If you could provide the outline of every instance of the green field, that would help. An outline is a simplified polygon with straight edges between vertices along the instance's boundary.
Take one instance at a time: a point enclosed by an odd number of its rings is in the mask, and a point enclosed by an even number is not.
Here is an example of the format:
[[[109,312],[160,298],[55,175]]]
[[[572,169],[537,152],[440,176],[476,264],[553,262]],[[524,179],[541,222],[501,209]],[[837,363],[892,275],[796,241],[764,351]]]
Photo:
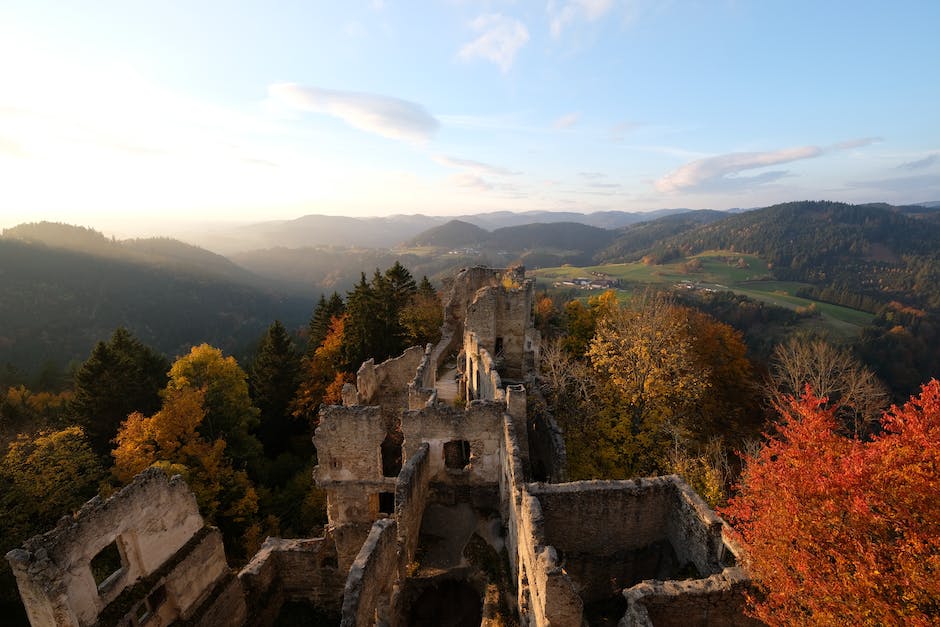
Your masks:
[[[796,291],[807,284],[774,280],[766,262],[756,256],[724,251],[708,251],[691,257],[660,265],[647,265],[639,262],[633,263],[582,267],[566,266],[533,270],[529,274],[537,279],[540,288],[551,288],[554,283],[581,277],[592,279],[600,278],[591,273],[600,273],[611,279],[620,279],[622,283],[621,294],[625,298],[638,287],[645,285],[688,286],[692,289],[732,291],[772,305],[799,311],[813,306],[820,316],[807,318],[804,324],[809,327],[828,330],[844,337],[855,336],[874,316],[866,312],[795,296]]]

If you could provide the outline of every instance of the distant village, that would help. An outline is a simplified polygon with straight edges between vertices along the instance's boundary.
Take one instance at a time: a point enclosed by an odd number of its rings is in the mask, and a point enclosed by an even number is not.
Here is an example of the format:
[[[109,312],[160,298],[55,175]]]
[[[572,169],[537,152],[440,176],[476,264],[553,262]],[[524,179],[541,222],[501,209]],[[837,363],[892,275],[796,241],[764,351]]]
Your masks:
[[[590,273],[593,278],[585,277],[579,277],[572,279],[554,282],[554,287],[571,287],[588,290],[599,289],[608,289],[620,287],[621,283],[620,279],[612,279],[605,273],[593,271]]]

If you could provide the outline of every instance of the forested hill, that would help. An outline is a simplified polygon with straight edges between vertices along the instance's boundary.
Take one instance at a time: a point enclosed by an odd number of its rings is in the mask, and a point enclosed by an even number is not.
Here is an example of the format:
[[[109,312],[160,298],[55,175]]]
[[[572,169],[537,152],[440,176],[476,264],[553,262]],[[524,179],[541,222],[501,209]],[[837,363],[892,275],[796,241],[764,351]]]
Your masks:
[[[489,231],[467,222],[455,219],[427,230],[407,242],[407,246],[431,246],[455,248],[474,246],[486,240],[490,235]]]
[[[777,279],[801,281],[839,291],[863,294],[882,301],[896,299],[916,306],[940,309],[940,224],[930,218],[895,207],[807,201],[782,204],[736,215],[692,229],[664,240],[652,247],[607,249],[614,252],[605,261],[634,260],[647,255],[653,262],[712,249],[723,249],[757,254],[770,262],[773,273]]]
[[[568,263],[580,265],[589,264],[596,253],[610,244],[617,235],[616,231],[574,222],[535,223],[504,227],[489,231],[459,220],[453,220],[443,225],[427,230],[411,240],[410,245],[431,246],[442,248],[471,247],[499,252],[510,255],[528,266],[553,265]]]
[[[58,223],[41,222],[24,224],[2,231],[0,239],[14,240],[126,262],[137,263],[202,277],[260,286],[268,284],[265,280],[238,266],[226,258],[199,247],[168,238],[150,238],[119,240],[108,238],[99,232],[88,228]]]
[[[0,239],[0,367],[11,363],[28,374],[50,360],[62,367],[71,360],[84,360],[97,341],[107,339],[118,325],[126,327],[141,340],[172,357],[184,351],[189,345],[207,342],[234,354],[256,341],[276,317],[291,329],[305,323],[313,308],[313,298],[281,297],[258,288],[213,276],[131,261],[124,258],[38,244],[9,236]],[[90,232],[84,237],[87,244],[97,246],[101,238]]]
[[[626,256],[640,255],[640,251],[646,252],[664,240],[706,224],[727,218],[729,214],[721,211],[707,210],[696,210],[668,216],[636,224],[619,229],[619,234],[611,244],[596,255],[598,260],[620,259]]]

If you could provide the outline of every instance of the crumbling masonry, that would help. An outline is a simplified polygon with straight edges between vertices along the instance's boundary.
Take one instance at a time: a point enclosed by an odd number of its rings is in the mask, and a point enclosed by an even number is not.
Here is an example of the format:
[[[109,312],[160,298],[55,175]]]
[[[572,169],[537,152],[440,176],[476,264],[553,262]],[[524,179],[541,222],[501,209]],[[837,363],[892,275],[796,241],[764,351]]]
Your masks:
[[[748,581],[721,521],[679,477],[672,476],[622,481],[564,482],[564,452],[561,434],[550,418],[527,413],[527,391],[537,375],[539,335],[532,325],[533,284],[521,269],[472,268],[461,271],[446,287],[443,335],[437,346],[416,347],[379,365],[367,360],[343,392],[344,405],[322,408],[314,440],[318,453],[317,484],[327,492],[329,526],[321,538],[288,540],[271,538],[237,575],[226,564],[218,531],[205,525],[183,480],[150,468],[108,501],[91,500],[80,512],[8,554],[32,625],[273,625],[287,605],[342,626],[494,625],[581,626],[599,618],[622,625],[751,625],[740,611]]]

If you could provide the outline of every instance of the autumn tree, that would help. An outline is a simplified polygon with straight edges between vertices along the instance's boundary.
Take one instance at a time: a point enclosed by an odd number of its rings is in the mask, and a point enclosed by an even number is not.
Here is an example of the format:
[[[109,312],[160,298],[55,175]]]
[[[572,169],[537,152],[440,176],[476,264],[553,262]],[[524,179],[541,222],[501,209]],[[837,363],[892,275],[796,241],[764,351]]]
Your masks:
[[[159,391],[166,383],[169,364],[164,357],[142,343],[124,328],[117,328],[108,342],[99,342],[75,375],[74,394],[70,407],[75,422],[83,427],[92,447],[99,455],[106,456],[119,426],[126,416],[134,411],[153,412],[160,407]]]
[[[207,344],[203,344],[192,348],[189,354],[178,359],[172,366],[169,373],[169,380],[163,393],[164,399],[172,398],[174,394],[186,391],[204,390],[205,419],[199,422],[199,432],[208,441],[224,440],[227,444],[227,456],[239,466],[248,465],[249,469],[256,469],[262,453],[262,445],[253,434],[258,425],[259,410],[253,405],[248,391],[247,376],[232,356],[224,357],[222,351]]]
[[[128,416],[117,435],[112,473],[119,482],[128,483],[141,471],[151,466],[158,466],[169,474],[181,474],[195,494],[202,514],[223,531],[227,547],[240,547],[245,555],[252,553],[260,542],[260,528],[256,520],[259,498],[246,472],[234,468],[227,452],[227,444],[221,435],[207,436],[201,430],[210,413],[207,406],[208,389],[203,387],[180,387],[167,389],[162,409],[149,417],[137,412]]]
[[[313,355],[304,358],[301,365],[301,381],[291,405],[292,415],[310,426],[311,431],[315,428],[317,421],[317,413],[322,402],[337,404],[341,401],[342,383],[354,381],[352,375],[344,370],[345,359],[343,350],[345,345],[345,332],[348,314],[333,319],[330,331],[320,346]]]
[[[306,425],[300,424],[301,430],[296,429],[297,422],[291,419],[289,406],[294,396],[299,380],[300,359],[295,350],[293,341],[285,328],[279,321],[275,321],[269,328],[263,337],[256,356],[251,365],[248,379],[250,396],[260,413],[260,425],[258,433],[267,457],[272,458],[287,449],[291,437],[305,430]]]
[[[781,409],[777,430],[756,454],[747,458],[739,492],[723,512],[739,533],[760,592],[749,601],[752,614],[771,625],[811,624],[816,625],[935,625],[940,613],[940,511],[936,504],[940,488],[940,382],[933,380],[901,408],[894,407],[882,417],[882,433],[867,441],[842,436],[836,409],[808,389]]]
[[[0,472],[9,483],[9,491],[5,496],[12,497],[16,505],[15,510],[27,514],[33,527],[52,524],[61,515],[76,508],[97,492],[99,482],[104,476],[102,466],[90,447],[81,427],[73,426],[57,431],[41,431],[34,435],[22,435],[10,445],[2,461]]]
[[[342,315],[345,311],[346,306],[341,296],[335,290],[328,299],[322,293],[308,325],[308,341],[305,354],[310,356],[320,346],[329,332],[332,319]]]
[[[0,458],[0,553],[21,545],[30,536],[47,531],[62,516],[78,509],[88,499],[94,496],[104,475],[100,460],[90,447],[82,429],[76,425],[59,430],[46,430],[30,435],[22,434],[7,447]],[[5,624],[27,624],[12,572],[5,562],[0,568],[0,611]]]
[[[601,318],[587,353],[595,369],[605,374],[620,394],[627,420],[624,426],[633,435],[667,426],[677,429],[686,409],[699,401],[707,391],[710,382],[697,363],[687,320],[670,300],[655,295],[646,295],[627,306],[612,308]]]
[[[770,365],[770,378],[764,389],[772,405],[787,408],[786,398],[800,394],[808,384],[818,396],[827,398],[827,406],[835,408],[835,416],[847,434],[861,437],[868,435],[888,403],[887,390],[872,371],[862,365],[848,350],[834,346],[819,338],[801,338],[795,337],[775,348]]]
[[[425,275],[409,303],[403,306],[399,314],[399,320],[404,332],[405,344],[409,346],[417,345],[423,346],[429,343],[437,343],[440,339],[443,320],[443,308],[439,295]]]
[[[55,393],[49,392],[35,392],[21,384],[7,388],[5,392],[0,389],[0,445],[4,445],[15,438],[18,433],[40,430],[55,430],[69,425],[71,421],[69,409],[72,396],[71,391]]]

